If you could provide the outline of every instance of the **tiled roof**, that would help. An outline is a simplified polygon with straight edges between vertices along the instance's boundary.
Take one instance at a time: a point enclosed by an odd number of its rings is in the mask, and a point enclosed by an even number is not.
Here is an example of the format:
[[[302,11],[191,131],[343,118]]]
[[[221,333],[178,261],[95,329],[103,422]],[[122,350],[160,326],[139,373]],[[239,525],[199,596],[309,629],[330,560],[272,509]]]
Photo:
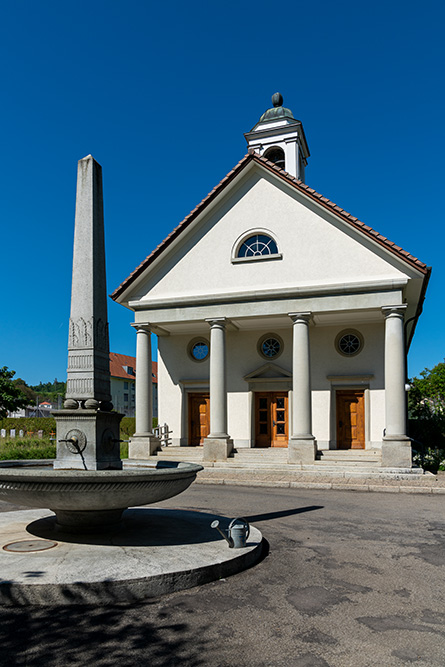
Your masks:
[[[110,371],[111,377],[125,379],[135,381],[136,365],[136,357],[110,352]],[[157,373],[157,362],[152,361],[152,380],[156,383],[158,382]],[[124,367],[128,367],[133,368],[134,374],[131,374],[126,371]]]
[[[116,300],[130,285],[196,218],[251,161],[255,162],[272,172],[304,194],[355,228],[381,245],[404,261],[424,274],[429,273],[429,268],[417,258],[364,223],[318,192],[265,158],[253,152],[246,154],[240,161],[182,221],[121,284],[110,296]]]

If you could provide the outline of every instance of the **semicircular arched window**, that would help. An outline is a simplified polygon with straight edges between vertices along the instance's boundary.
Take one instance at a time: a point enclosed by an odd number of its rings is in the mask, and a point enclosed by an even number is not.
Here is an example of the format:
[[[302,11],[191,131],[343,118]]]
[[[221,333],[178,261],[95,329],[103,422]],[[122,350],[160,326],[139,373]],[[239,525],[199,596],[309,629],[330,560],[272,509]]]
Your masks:
[[[275,255],[278,255],[278,248],[276,243],[273,238],[265,234],[254,234],[243,241],[238,250],[237,258],[255,257]]]
[[[274,146],[265,151],[264,156],[266,158],[281,168],[285,170],[285,155],[283,149],[276,146]]]

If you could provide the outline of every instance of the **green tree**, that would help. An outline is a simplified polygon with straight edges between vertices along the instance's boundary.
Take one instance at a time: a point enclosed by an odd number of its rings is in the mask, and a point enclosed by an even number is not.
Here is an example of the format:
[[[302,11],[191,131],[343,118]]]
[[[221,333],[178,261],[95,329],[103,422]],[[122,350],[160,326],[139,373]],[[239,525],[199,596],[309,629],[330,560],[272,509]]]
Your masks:
[[[410,382],[411,387],[408,396],[408,404],[410,416],[414,418],[427,418],[433,415],[440,417],[445,417],[445,362],[441,362],[432,369],[424,369],[420,374],[419,378],[415,377]]]
[[[47,400],[54,403],[57,403],[58,397],[59,395],[63,397],[66,393],[66,383],[58,381],[57,378],[52,382],[47,382],[45,383],[41,382],[37,385],[31,385],[30,388],[35,394],[35,395],[39,397],[40,401]]]
[[[14,383],[12,379],[15,375],[15,371],[11,371],[5,366],[0,369],[0,418],[2,419],[7,416],[8,412],[23,408],[28,405],[28,399]]]
[[[28,401],[28,405],[34,405],[36,401],[37,395],[35,391],[30,387],[27,384],[22,378],[17,378],[13,380],[14,385],[19,388],[21,392],[25,395]]]
[[[414,461],[426,469],[435,472],[439,469],[445,469],[445,363],[441,362],[431,369],[425,369],[420,373],[420,377],[413,378],[410,382],[410,389],[408,393],[409,425],[409,433],[413,441],[413,449]]]

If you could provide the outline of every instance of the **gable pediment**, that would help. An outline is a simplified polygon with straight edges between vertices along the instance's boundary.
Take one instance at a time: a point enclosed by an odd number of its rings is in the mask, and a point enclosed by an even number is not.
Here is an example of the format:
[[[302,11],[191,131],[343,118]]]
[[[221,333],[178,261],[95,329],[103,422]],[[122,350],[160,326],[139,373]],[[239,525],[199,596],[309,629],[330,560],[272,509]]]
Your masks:
[[[252,288],[257,294],[271,292],[284,295],[293,291],[297,294],[322,289],[332,293],[341,284],[343,290],[358,284],[385,285],[423,276],[422,263],[405,253],[368,227],[278,168],[268,169],[268,161],[258,156],[247,156],[226,178],[167,238],[113,294],[113,298],[134,308],[171,303],[174,299],[206,302],[212,300],[249,297]],[[247,232],[268,229],[279,247],[273,261],[261,262],[256,261],[237,263],[232,253],[236,240]]]
[[[282,380],[287,381],[292,377],[292,373],[271,362],[267,362],[267,363],[244,376],[244,380],[248,382],[275,380]]]

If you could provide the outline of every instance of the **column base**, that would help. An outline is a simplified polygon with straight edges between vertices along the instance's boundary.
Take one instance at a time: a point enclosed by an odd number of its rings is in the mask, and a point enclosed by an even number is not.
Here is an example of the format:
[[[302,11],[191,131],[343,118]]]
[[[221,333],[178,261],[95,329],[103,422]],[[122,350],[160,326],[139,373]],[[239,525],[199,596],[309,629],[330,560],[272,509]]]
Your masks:
[[[224,438],[214,438],[208,437],[204,439],[203,446],[203,461],[213,462],[226,461],[233,448],[233,440],[228,437]]]
[[[384,436],[382,440],[382,458],[381,463],[382,467],[393,468],[412,468],[412,451],[411,440],[405,436]]]
[[[288,463],[293,464],[309,465],[314,464],[316,458],[317,448],[316,442],[314,436],[310,435],[297,437],[290,437],[288,444]]]
[[[161,442],[159,438],[149,433],[135,433],[131,438],[129,444],[129,459],[147,459],[155,454],[161,447]]]

